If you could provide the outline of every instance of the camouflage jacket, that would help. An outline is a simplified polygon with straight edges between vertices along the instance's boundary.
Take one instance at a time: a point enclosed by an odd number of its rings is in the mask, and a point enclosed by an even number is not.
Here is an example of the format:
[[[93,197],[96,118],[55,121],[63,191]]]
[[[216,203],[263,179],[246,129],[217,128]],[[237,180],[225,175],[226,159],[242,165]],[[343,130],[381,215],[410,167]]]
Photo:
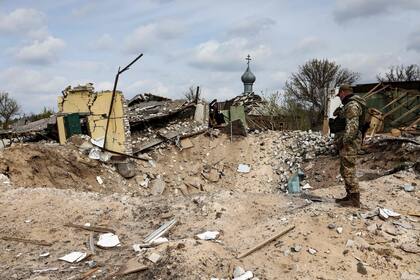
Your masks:
[[[359,134],[361,134],[359,127],[361,121],[365,120],[361,120],[363,113],[363,107],[366,107],[366,103],[364,99],[356,95],[353,95],[343,102],[344,106],[342,113],[346,121],[345,129],[342,140],[343,144],[349,143],[357,138]]]

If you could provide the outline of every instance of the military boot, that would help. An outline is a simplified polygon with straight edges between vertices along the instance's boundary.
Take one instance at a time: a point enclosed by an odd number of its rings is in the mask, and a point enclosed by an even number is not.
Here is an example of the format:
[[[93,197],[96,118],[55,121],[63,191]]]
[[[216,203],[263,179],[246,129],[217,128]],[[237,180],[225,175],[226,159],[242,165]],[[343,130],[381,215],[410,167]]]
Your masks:
[[[353,207],[360,208],[360,193],[350,193],[344,198],[340,200],[336,200],[336,201],[340,206],[345,207]]]
[[[349,193],[347,192],[346,196],[342,198],[335,199],[335,202],[337,203],[346,202],[344,201],[349,201],[351,197],[351,193]]]

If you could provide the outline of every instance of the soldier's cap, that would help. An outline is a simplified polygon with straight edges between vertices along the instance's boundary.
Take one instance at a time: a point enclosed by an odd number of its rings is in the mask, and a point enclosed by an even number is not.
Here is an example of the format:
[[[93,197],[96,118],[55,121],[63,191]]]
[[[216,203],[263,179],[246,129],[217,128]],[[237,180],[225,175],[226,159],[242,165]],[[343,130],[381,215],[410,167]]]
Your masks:
[[[351,85],[349,84],[341,84],[339,88],[339,91],[337,92],[343,91],[341,90],[353,92],[353,89]]]

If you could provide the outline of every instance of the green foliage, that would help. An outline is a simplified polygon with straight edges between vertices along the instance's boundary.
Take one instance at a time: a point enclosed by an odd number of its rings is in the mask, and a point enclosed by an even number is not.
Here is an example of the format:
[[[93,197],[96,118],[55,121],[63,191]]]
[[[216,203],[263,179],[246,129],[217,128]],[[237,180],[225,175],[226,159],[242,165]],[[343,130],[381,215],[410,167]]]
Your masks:
[[[29,123],[30,122],[31,122],[46,118],[47,118],[54,114],[54,110],[53,108],[49,108],[44,106],[44,107],[41,112],[37,114],[31,113],[27,116],[25,117]]]

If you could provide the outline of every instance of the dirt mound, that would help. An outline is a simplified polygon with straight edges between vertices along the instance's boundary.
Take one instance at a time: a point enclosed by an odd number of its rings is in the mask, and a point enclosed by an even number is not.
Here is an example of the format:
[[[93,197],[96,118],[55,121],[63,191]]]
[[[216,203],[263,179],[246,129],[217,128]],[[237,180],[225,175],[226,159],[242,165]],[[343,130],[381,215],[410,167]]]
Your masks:
[[[8,176],[12,184],[16,187],[40,187],[64,189],[72,189],[84,191],[90,191],[103,192],[104,188],[97,182],[96,177],[103,174],[103,168],[100,163],[80,154],[78,150],[69,145],[64,146],[60,146],[56,144],[48,144],[33,143],[29,144],[18,144],[6,149],[0,153],[0,172]]]

